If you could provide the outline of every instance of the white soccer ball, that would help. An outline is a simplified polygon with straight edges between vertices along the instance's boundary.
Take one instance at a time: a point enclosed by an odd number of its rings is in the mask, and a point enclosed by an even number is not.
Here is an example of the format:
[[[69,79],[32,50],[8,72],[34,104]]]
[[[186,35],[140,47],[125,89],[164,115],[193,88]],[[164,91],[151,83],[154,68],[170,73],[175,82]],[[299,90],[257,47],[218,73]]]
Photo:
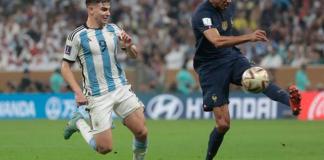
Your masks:
[[[242,76],[242,80],[241,83],[244,89],[245,90],[252,93],[259,93],[263,91],[268,87],[269,83],[269,78],[268,74],[266,70],[260,67],[251,67],[244,72]]]

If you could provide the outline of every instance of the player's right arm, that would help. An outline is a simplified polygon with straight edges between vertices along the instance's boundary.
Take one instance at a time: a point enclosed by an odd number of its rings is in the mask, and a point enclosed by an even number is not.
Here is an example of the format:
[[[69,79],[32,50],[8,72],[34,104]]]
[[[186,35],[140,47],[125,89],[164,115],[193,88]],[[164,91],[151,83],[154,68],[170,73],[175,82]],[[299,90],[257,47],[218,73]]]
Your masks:
[[[72,63],[65,61],[63,61],[62,64],[61,69],[61,73],[66,82],[68,83],[75,94],[75,99],[78,106],[87,104],[87,100],[85,96],[83,94],[82,90],[79,85],[75,78],[73,73],[71,69]]]
[[[67,41],[66,42],[65,48],[62,65],[61,66],[61,73],[66,82],[68,83],[75,94],[75,99],[78,106],[87,104],[87,100],[83,93],[81,88],[78,83],[73,73],[71,68],[76,59],[79,52],[79,48],[80,44],[78,43],[77,39],[68,37]]]
[[[206,38],[213,44],[217,47],[229,47],[244,43],[249,42],[264,41],[268,41],[267,37],[266,36],[266,32],[262,30],[256,30],[255,32],[248,34],[237,36],[221,36],[216,28],[212,28],[205,30],[203,33]]]

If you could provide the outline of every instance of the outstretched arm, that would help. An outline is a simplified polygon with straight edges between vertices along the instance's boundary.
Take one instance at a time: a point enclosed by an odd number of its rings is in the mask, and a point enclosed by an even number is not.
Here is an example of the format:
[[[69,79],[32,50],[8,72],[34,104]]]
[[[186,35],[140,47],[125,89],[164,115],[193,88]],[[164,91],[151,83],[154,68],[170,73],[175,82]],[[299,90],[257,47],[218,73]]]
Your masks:
[[[252,33],[239,36],[221,36],[216,28],[212,28],[205,30],[203,33],[206,38],[213,44],[217,47],[229,47],[244,43],[248,42],[267,41],[269,41],[268,40],[266,36],[266,32],[262,30],[256,30],[256,31]]]

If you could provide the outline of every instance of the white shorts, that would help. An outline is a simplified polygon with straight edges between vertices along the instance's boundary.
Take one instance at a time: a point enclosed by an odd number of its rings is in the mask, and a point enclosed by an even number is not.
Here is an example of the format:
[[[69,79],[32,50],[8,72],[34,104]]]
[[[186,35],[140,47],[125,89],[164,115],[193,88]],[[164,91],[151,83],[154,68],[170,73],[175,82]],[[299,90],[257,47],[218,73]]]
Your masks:
[[[131,85],[124,85],[126,86],[121,86],[112,91],[99,96],[91,96],[87,97],[89,102],[87,108],[89,109],[92,132],[94,134],[100,133],[112,127],[112,110],[117,115],[123,119],[125,118],[133,112],[140,108],[144,107],[143,104],[131,90]]]

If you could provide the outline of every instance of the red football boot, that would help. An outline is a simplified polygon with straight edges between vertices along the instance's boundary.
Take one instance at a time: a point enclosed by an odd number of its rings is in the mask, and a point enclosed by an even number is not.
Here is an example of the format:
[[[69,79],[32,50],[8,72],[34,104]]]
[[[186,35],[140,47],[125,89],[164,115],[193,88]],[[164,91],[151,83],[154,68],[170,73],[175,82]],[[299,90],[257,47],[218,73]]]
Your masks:
[[[288,89],[289,91],[289,101],[292,112],[294,116],[298,116],[301,110],[301,96],[299,92],[299,91],[295,85],[291,85],[291,87],[290,85]]]

